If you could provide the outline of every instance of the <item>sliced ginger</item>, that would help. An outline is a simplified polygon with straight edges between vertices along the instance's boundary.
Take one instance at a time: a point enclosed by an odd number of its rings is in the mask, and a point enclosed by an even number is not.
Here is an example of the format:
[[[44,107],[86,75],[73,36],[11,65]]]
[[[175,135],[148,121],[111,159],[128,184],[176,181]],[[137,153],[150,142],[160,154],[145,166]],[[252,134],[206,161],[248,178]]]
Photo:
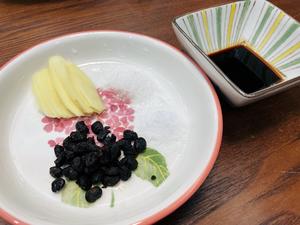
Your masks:
[[[94,113],[100,113],[105,109],[104,105],[93,84],[89,78],[75,65],[60,56],[54,56],[49,59],[48,68],[44,68],[33,75],[32,80],[32,85],[33,91],[40,109],[46,116],[54,118],[70,118],[76,116],[85,116]]]
[[[67,66],[69,73],[69,74],[73,74],[73,76],[71,76],[71,82],[73,83],[73,87],[75,88],[78,95],[82,97],[82,102],[84,102],[89,106],[92,111],[95,111],[99,113],[103,111],[105,109],[102,101],[97,92],[96,88],[89,78],[75,65],[70,62],[67,62]]]

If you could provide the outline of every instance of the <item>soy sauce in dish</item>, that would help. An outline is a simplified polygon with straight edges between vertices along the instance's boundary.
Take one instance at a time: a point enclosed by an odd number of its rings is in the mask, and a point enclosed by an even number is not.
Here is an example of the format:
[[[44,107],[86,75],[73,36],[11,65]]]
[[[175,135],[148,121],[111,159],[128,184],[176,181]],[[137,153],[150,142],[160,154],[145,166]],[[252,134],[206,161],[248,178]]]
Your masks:
[[[237,46],[231,47],[209,55],[210,59],[220,68],[227,77],[243,91],[248,94],[255,92],[270,86],[277,82],[281,80],[282,75],[260,57],[252,50],[248,47],[244,45],[239,45]]]

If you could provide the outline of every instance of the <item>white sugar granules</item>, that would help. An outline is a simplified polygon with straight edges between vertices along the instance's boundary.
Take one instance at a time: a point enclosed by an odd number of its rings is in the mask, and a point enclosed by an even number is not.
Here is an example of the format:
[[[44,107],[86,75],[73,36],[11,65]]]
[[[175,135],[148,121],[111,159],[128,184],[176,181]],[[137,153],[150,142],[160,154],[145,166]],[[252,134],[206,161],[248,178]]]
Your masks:
[[[158,73],[151,69],[140,68],[136,66],[117,62],[106,62],[102,63],[83,65],[82,68],[91,78],[97,86],[104,89],[111,88],[118,89],[126,92],[132,100],[132,106],[135,111],[135,118],[134,123],[135,131],[142,136],[146,138],[149,146],[162,150],[166,153],[180,151],[186,141],[188,122],[185,105],[184,105],[180,96],[171,83],[166,80]]]

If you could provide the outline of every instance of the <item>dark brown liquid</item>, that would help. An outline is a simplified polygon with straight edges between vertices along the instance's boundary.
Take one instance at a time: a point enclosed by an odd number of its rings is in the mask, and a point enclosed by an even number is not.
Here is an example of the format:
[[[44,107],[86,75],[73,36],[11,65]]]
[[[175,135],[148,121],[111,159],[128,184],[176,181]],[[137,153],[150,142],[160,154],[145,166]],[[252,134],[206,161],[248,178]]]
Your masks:
[[[275,83],[279,81],[280,79],[276,73],[270,68],[253,53],[244,46],[240,44],[240,46],[233,47],[210,55],[211,60],[223,71],[225,75],[243,91],[249,94],[270,86]]]

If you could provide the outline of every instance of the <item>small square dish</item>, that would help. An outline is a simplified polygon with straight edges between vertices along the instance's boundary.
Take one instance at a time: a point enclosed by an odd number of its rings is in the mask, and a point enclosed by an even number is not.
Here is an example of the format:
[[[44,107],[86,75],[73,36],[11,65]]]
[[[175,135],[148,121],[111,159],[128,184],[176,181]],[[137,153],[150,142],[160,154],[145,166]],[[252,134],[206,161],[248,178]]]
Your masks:
[[[223,93],[229,101],[235,106],[242,106],[251,103],[287,89],[300,83],[300,24],[296,20],[268,1],[262,0],[246,0],[206,9],[201,10],[183,15],[174,19],[172,23],[176,36],[185,49],[202,68]]]

